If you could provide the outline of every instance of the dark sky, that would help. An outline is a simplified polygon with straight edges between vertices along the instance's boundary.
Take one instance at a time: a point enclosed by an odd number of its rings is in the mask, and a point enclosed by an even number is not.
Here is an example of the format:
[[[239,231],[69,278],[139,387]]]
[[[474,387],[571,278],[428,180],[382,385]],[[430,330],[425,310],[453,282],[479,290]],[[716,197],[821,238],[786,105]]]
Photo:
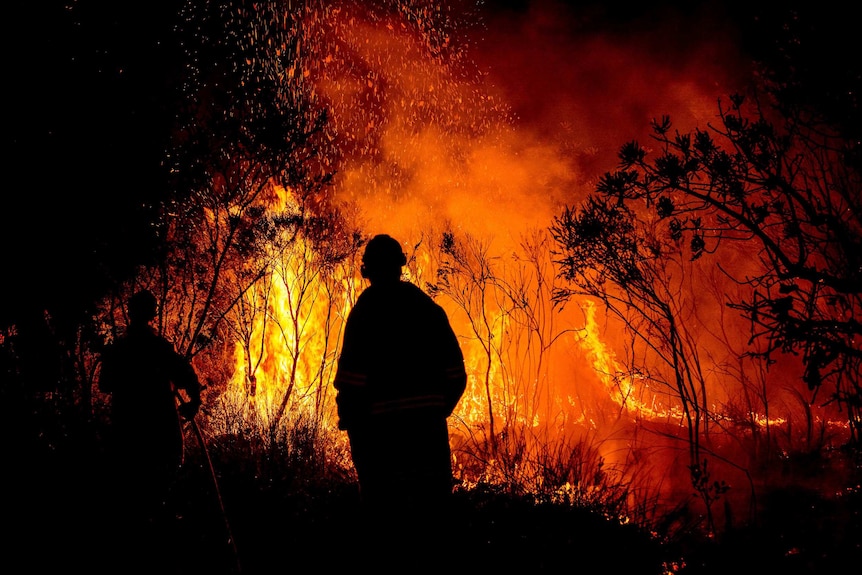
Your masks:
[[[109,268],[135,250],[139,232],[136,206],[153,194],[167,122],[163,108],[165,75],[172,61],[168,39],[174,2],[154,2],[142,11],[139,3],[95,1],[72,2],[15,0],[6,12],[7,76],[4,89],[8,121],[4,132],[6,173],[15,175],[8,180],[3,217],[3,319],[34,308],[73,305],[91,296],[115,270]]]

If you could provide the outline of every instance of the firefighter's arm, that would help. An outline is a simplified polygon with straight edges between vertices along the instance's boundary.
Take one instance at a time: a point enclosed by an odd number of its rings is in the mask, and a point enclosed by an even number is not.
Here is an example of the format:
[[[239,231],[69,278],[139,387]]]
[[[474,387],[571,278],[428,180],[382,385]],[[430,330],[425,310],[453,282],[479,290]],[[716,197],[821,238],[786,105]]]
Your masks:
[[[445,396],[447,412],[447,416],[451,415],[461,398],[466,389],[467,377],[464,362],[460,362],[444,369],[445,385]]]
[[[180,402],[178,408],[179,413],[184,419],[189,420],[193,419],[200,409],[201,404],[200,393],[196,394],[189,394],[188,399],[183,398],[180,394],[179,398]]]
[[[337,391],[336,400],[339,419],[339,428],[345,430],[358,420],[367,415],[370,410],[367,394],[367,378],[365,374],[359,371],[353,371],[342,366],[337,369],[333,384]]]
[[[451,415],[466,389],[467,377],[463,353],[454,331],[444,313],[441,322],[441,356],[443,363],[443,377],[444,395],[447,409],[446,416]]]
[[[361,327],[365,324],[365,320],[355,307],[349,316],[345,329],[341,352],[333,382],[333,385],[337,392],[336,397],[337,410],[339,419],[338,424],[339,429],[345,430],[357,422],[367,417],[370,412],[370,401],[368,395],[368,381],[366,360],[368,353],[365,346],[369,344],[368,338],[363,335]]]
[[[179,407],[180,415],[187,420],[191,420],[198,412],[202,403],[201,398],[201,392],[202,388],[196,372],[190,362],[185,358],[176,354],[175,366],[174,384],[178,391],[182,389],[185,393],[186,399],[180,398],[181,402]]]
[[[101,393],[111,394],[114,390],[116,378],[114,364],[115,364],[114,351],[110,346],[103,351],[101,359],[101,366],[99,372],[98,388]]]

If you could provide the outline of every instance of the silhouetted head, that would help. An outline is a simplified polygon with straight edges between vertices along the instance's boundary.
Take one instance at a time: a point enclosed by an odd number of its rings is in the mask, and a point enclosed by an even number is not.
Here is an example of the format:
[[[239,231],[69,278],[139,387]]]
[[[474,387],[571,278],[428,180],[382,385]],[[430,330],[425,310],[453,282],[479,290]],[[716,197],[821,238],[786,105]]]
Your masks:
[[[128,312],[131,323],[140,324],[145,324],[152,320],[157,314],[157,301],[154,295],[148,290],[142,290],[130,297],[128,301]]]
[[[407,260],[399,242],[390,236],[385,234],[375,235],[367,244],[362,259],[361,273],[363,277],[369,279],[372,283],[380,281],[396,281],[400,279],[402,266],[406,265]]]

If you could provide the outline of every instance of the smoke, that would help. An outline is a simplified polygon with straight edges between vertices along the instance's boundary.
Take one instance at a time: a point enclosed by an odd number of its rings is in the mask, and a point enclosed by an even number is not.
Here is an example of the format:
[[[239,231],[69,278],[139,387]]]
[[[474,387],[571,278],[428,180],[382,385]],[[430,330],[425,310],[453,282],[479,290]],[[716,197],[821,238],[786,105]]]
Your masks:
[[[686,13],[665,8],[627,19],[588,4],[575,8],[563,2],[543,0],[506,6],[483,4],[477,18],[474,6],[421,11],[422,2],[395,3],[385,14],[350,3],[316,17],[310,32],[318,51],[318,85],[327,102],[344,157],[334,186],[338,200],[358,205],[370,233],[385,231],[412,237],[432,223],[507,244],[529,229],[546,227],[563,205],[579,203],[602,173],[615,168],[617,149],[627,141],[648,139],[650,120],[669,114],[681,131],[704,126],[717,115],[717,99],[734,91],[744,78],[745,63],[727,16],[705,5]]]
[[[614,168],[617,148],[630,139],[645,140],[652,119],[668,113],[681,130],[704,126],[717,115],[716,99],[739,89],[749,74],[747,59],[740,51],[738,34],[728,15],[708,4],[695,2],[688,13],[665,6],[623,19],[623,14],[572,7],[563,2],[546,0],[530,2],[522,12],[500,12],[491,16],[484,42],[478,45],[477,59],[489,72],[488,83],[497,87],[517,118],[519,128],[541,141],[566,142],[566,151],[579,158],[578,165],[586,183],[603,171]]]

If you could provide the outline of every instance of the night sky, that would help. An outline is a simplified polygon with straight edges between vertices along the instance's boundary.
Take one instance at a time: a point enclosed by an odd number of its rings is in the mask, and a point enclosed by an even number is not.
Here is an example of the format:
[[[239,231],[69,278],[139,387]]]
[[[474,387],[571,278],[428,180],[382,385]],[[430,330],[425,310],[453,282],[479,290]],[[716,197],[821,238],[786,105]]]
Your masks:
[[[137,250],[146,231],[139,217],[139,206],[159,195],[159,163],[169,119],[163,106],[166,77],[170,77],[173,58],[165,38],[170,36],[171,10],[179,2],[158,2],[141,9],[139,4],[97,1],[67,2],[49,1],[37,2],[15,1],[7,12],[7,79],[5,86],[8,125],[4,132],[8,180],[3,217],[3,321],[46,306],[50,309],[78,308],[138,256]]]

